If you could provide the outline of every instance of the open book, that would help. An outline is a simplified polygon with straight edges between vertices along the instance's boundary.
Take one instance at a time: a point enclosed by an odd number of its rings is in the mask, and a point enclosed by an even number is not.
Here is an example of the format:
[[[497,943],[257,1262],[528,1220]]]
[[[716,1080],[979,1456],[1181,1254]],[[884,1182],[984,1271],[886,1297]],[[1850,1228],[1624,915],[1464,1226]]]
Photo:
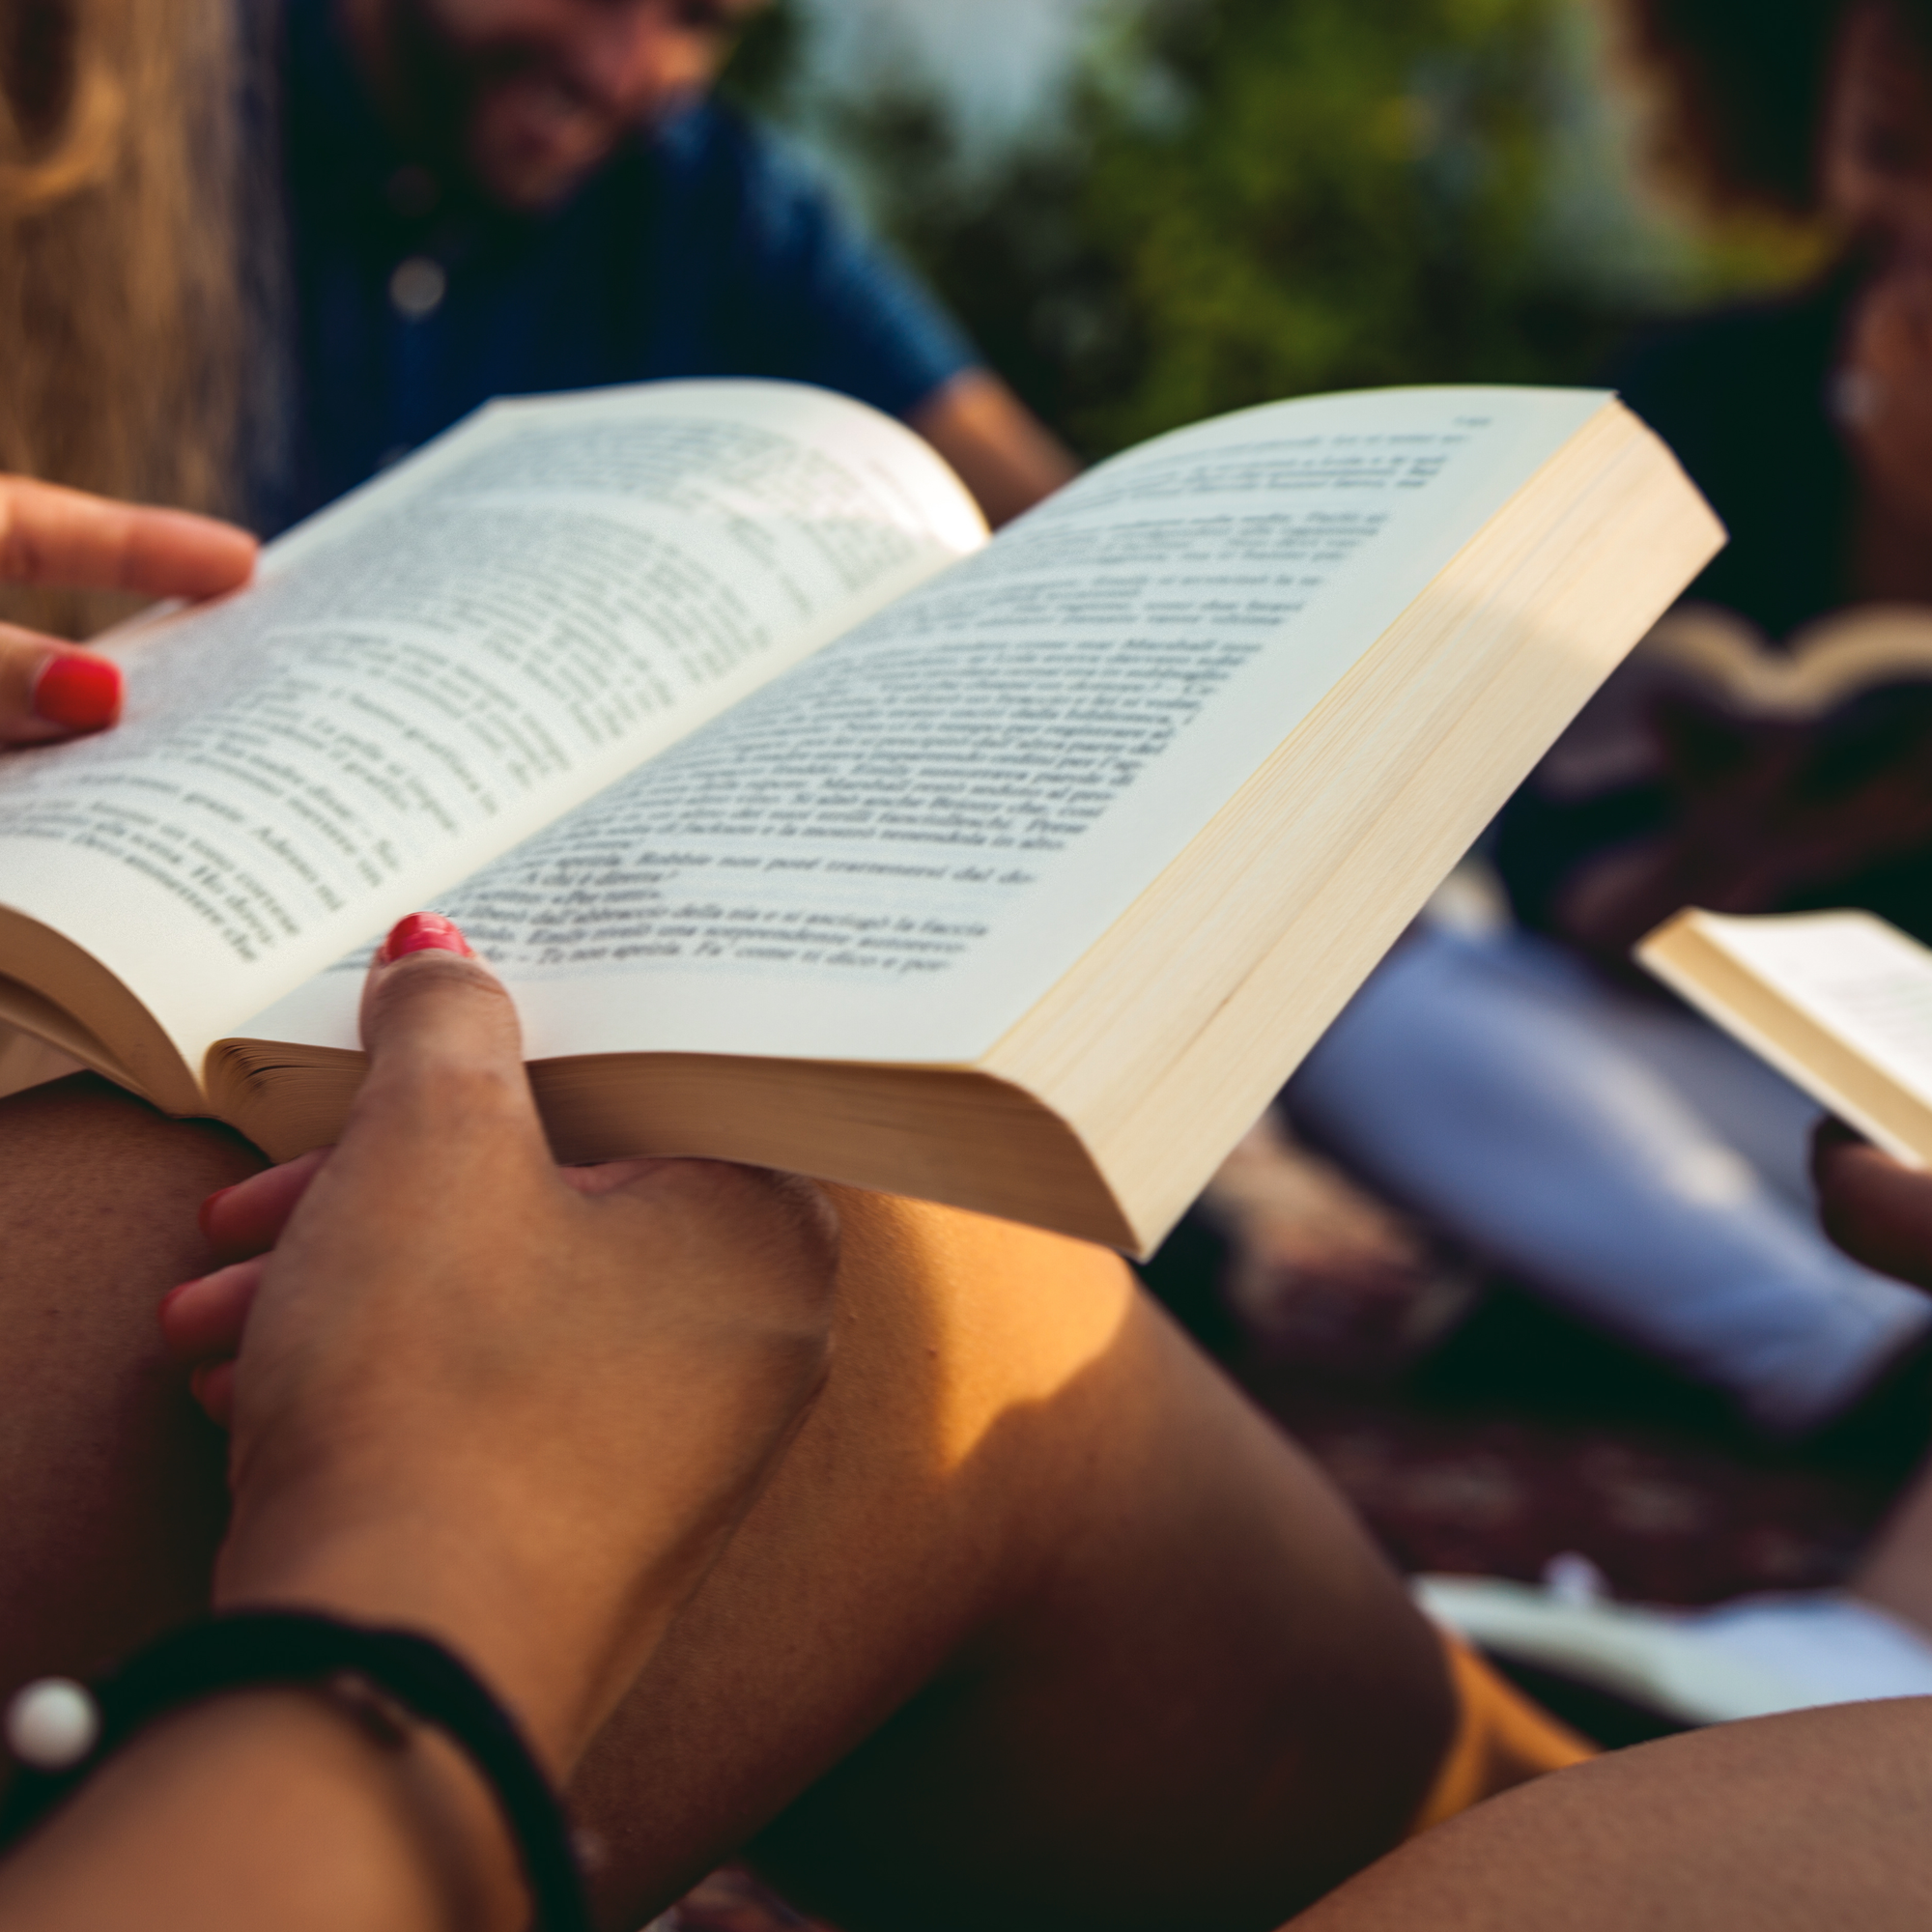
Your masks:
[[[1727,772],[1770,740],[1788,757],[1796,737],[1806,741],[1810,773],[1830,789],[1850,770],[1872,774],[1900,759],[1917,759],[1932,726],[1932,615],[1916,606],[1855,606],[1804,627],[1779,648],[1744,617],[1715,606],[1690,602],[1673,609],[1634,649],[1540,767],[1537,785],[1551,798],[1577,801],[1627,785],[1665,781],[1672,763]]]
[[[1775,648],[1749,621],[1718,607],[1691,604],[1671,612],[1643,643],[1640,660],[1740,715],[1791,720],[1820,719],[1870,692],[1899,686],[1932,684],[1932,616],[1917,606],[1856,606],[1803,627],[1783,648]]]
[[[1881,918],[1860,911],[1737,917],[1691,910],[1681,913],[1638,944],[1638,960],[1675,991],[1878,1146],[1915,1166],[1932,1165],[1932,952]]]
[[[128,639],[129,712],[113,733],[0,761],[0,1013],[173,1112],[220,1116],[279,1158],[332,1139],[356,1086],[358,984],[374,935],[425,903],[451,914],[516,994],[540,1104],[561,1158],[687,1152],[738,1159],[952,1203],[1143,1251],[1157,1239],[1540,753],[1722,538],[1663,446],[1605,393],[1421,388],[1275,404],[1171,435],[1101,467],[990,542],[965,490],[911,432],[851,401],[789,384],[678,383],[493,406],[270,549],[256,586]]]

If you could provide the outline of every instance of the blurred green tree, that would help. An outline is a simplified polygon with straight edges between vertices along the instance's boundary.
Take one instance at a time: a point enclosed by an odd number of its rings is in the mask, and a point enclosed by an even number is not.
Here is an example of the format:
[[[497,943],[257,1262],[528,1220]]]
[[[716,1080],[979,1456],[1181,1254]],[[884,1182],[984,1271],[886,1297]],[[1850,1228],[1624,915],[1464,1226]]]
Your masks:
[[[723,95],[741,110],[781,123],[795,119],[799,111],[799,94],[806,65],[808,27],[794,0],[772,0],[745,25],[732,50],[722,84]]]
[[[1013,381],[1091,455],[1186,421],[1270,397],[1377,384],[1441,380],[1562,381],[1584,375],[1628,320],[1603,293],[1563,270],[1543,243],[1550,156],[1564,104],[1556,84],[1570,0],[1150,0],[1097,48],[1060,130],[985,172],[959,166],[937,104],[902,95],[854,106],[845,126],[883,191],[885,218]]]
[[[781,0],[747,47],[755,101],[835,148],[869,192],[876,216],[960,315],[993,364],[1084,455],[1098,456],[1186,421],[1274,397],[1380,384],[1441,381],[1572,382],[1590,379],[1618,339],[1660,304],[1660,281],[1605,246],[1630,192],[1619,167],[1605,107],[1593,0],[1111,0],[1057,124],[990,155],[970,151],[937,91],[904,75],[801,91],[809,51],[796,0]],[[1790,249],[1676,238],[1675,296],[1690,299],[1790,267]],[[1564,234],[1563,220],[1594,202],[1600,232]]]
[[[1550,122],[1552,0],[1167,0],[1147,14],[1139,71],[1087,95],[1093,158],[1080,185],[1081,228],[1117,264],[1137,367],[1128,394],[1089,405],[1090,429],[1114,443],[1262,397],[1384,383],[1474,377],[1536,381],[1587,352],[1578,305],[1544,274],[1536,242]]]

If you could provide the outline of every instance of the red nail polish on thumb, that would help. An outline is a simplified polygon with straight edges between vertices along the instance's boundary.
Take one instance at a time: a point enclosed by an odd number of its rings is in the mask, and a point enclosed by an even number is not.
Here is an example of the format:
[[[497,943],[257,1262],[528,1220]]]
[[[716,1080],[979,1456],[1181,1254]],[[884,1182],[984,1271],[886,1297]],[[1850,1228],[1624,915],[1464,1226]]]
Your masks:
[[[122,710],[124,680],[119,667],[108,660],[81,653],[64,653],[47,658],[35,681],[32,696],[33,713],[43,721],[75,731],[101,729],[117,722]]]
[[[398,922],[386,938],[378,955],[378,963],[390,964],[411,953],[433,949],[473,957],[472,950],[454,922],[432,911],[411,915]]]

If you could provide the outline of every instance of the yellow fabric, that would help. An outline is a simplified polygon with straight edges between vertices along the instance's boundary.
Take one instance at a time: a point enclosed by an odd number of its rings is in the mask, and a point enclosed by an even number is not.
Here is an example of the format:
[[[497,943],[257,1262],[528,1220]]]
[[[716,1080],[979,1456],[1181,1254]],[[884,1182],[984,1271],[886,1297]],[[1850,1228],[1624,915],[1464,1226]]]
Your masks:
[[[1445,1635],[1444,1640],[1459,1708],[1458,1727],[1432,1789],[1409,1829],[1411,1836],[1433,1828],[1487,1798],[1530,1779],[1597,1756],[1596,1747],[1520,1692],[1462,1641]]]

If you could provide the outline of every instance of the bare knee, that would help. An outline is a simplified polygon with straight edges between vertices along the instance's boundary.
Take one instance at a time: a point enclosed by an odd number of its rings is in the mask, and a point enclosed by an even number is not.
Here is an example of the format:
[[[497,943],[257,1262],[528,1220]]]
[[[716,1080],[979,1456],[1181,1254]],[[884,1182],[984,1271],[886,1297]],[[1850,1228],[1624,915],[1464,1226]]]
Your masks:
[[[680,1865],[746,1842],[838,1923],[1162,1923],[1206,1904],[1200,1924],[1270,1924],[1393,1841],[1419,1803],[1449,1733],[1450,1698],[1439,1645],[1315,1472],[1141,1298],[1117,1256],[916,1204],[840,1195],[845,1239],[838,1349],[829,1390],[777,1477],[606,1740],[581,1796],[613,1848],[623,1910],[648,1917]],[[1204,1901],[1190,1846],[1218,1843],[1217,1896]]]
[[[1043,1926],[1272,1926],[1395,1844],[1423,1801],[1451,1736],[1455,1708],[1441,1644],[1324,1480],[1144,1305],[1106,1353],[1047,1401],[1013,1409],[975,1455],[1007,1494],[1026,1498],[1006,1601],[953,1662],[754,1841],[755,1858],[797,1895],[841,1925]]]

